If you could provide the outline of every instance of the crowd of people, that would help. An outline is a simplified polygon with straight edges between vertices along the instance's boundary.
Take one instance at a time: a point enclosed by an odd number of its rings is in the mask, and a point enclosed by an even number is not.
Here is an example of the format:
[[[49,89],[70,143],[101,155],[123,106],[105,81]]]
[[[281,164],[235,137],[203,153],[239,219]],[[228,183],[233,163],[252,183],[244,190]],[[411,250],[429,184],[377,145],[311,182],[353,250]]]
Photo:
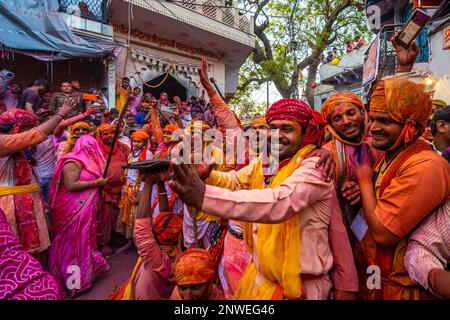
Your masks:
[[[327,63],[331,63],[334,65],[338,65],[340,61],[341,56],[341,52],[335,47],[333,47],[331,51],[329,51],[326,55],[322,55],[321,58],[321,62],[325,64]],[[345,53],[347,54],[353,51],[353,50],[357,50],[359,49],[366,44],[366,41],[359,35],[357,35],[354,40],[354,41],[351,40],[347,40],[345,44]]]
[[[400,77],[382,79],[376,85],[367,106],[354,92],[337,92],[326,100],[319,114],[301,99],[285,98],[272,104],[264,117],[253,119],[248,136],[239,118],[216,91],[208,76],[206,59],[202,59],[199,74],[204,91],[200,97],[182,101],[163,92],[157,97],[130,86],[130,79],[124,78],[117,82],[115,108],[109,108],[102,94],[91,89],[88,95],[82,93],[78,82],[63,82],[59,91],[44,99],[49,83],[41,79],[25,90],[9,76],[0,87],[0,100],[3,106],[0,121],[0,299],[55,299],[72,298],[89,289],[95,290],[95,279],[109,271],[107,257],[136,247],[139,257],[127,281],[112,291],[109,299],[116,300],[181,299],[185,300],[284,299],[326,300],[381,299],[408,300],[450,298],[450,272],[446,270],[450,260],[450,107],[443,101],[433,100],[418,84]],[[178,133],[187,133],[192,151],[196,152],[195,137],[204,137],[209,129],[215,129],[227,138],[219,145],[213,139],[201,139],[201,153],[208,149],[214,161],[203,160],[192,165],[173,161],[185,138],[180,141]],[[396,46],[403,77],[415,62],[413,49]],[[131,165],[146,160],[170,161],[170,167],[156,172]],[[235,141],[242,141],[245,152],[228,154],[227,149],[237,149]],[[264,144],[264,137],[268,138],[275,150]]]

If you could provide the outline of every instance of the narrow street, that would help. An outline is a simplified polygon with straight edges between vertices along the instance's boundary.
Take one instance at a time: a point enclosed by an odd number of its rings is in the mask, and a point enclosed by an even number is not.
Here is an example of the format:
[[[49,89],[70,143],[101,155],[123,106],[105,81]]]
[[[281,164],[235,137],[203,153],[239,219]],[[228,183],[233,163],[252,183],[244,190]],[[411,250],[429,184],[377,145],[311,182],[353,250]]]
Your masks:
[[[136,248],[133,248],[124,253],[113,255],[107,258],[110,267],[109,271],[98,278],[96,280],[93,287],[89,290],[84,292],[77,296],[74,300],[107,300],[110,294],[113,290],[115,286],[120,286],[127,281],[131,274],[137,260],[138,256]]]

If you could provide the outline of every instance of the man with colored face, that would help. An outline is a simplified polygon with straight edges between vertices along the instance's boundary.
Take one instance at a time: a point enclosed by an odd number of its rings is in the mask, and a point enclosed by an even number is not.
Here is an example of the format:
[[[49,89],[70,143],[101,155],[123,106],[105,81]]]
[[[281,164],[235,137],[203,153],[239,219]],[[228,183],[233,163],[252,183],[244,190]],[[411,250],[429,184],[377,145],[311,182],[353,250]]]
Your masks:
[[[375,167],[375,172],[369,165],[363,165],[355,171],[360,189],[365,220],[359,222],[367,230],[359,245],[367,266],[378,265],[381,273],[381,288],[368,288],[367,297],[371,299],[400,299],[413,300],[431,297],[429,293],[413,283],[405,269],[404,258],[407,243],[411,233],[419,223],[450,197],[450,165],[432,149],[429,144],[419,138],[423,132],[432,110],[431,98],[415,83],[407,80],[392,78],[380,81],[371,98],[370,105],[370,132],[372,136],[372,146],[386,153]]]
[[[335,180],[339,203],[343,216],[344,222],[347,228],[352,247],[356,252],[356,245],[358,242],[358,235],[352,232],[352,225],[358,213],[361,209],[360,198],[360,193],[355,173],[357,167],[364,164],[372,166],[378,157],[378,152],[372,148],[366,138],[368,130],[368,116],[365,109],[363,101],[355,94],[350,92],[338,92],[329,97],[322,106],[321,115],[332,138],[324,147],[333,153],[337,170],[337,174]],[[361,274],[365,274],[366,272],[362,267],[357,269]]]
[[[108,183],[103,187],[103,191],[100,196],[101,198],[97,215],[97,242],[101,249],[102,253],[106,255],[111,255],[112,251],[109,245],[114,224],[117,219],[119,212],[118,205],[123,182],[122,179],[124,170],[121,166],[126,162],[131,149],[117,140],[113,151],[107,177]],[[112,145],[116,128],[109,124],[103,124],[97,128],[95,136],[100,145],[105,159],[108,159]]]
[[[244,239],[254,259],[240,281],[235,293],[236,299],[328,299],[333,285],[336,290],[357,291],[357,278],[351,250],[342,220],[333,183],[324,177],[322,171],[316,168],[319,157],[304,158],[315,148],[321,134],[311,108],[303,101],[296,99],[282,99],[271,106],[266,115],[266,120],[271,130],[270,138],[274,147],[278,152],[258,158],[258,160],[239,170],[226,173],[214,171],[195,170],[186,164],[172,165],[177,180],[169,182],[170,186],[186,204],[212,215],[227,219],[246,221],[243,234],[250,235]],[[334,264],[340,264],[339,273],[330,272]]]
[[[134,222],[136,214],[137,206],[139,204],[140,194],[143,189],[144,185],[142,182],[140,172],[135,169],[126,168],[124,172],[123,177],[122,196],[119,205],[120,211],[117,223],[117,231],[123,234],[128,241],[128,243],[122,248],[117,251],[120,252],[129,248],[132,244]],[[127,162],[128,164],[139,161],[150,160],[153,156],[152,152],[147,147],[148,140],[150,139],[149,135],[143,131],[136,131],[131,136],[131,152],[128,157]]]
[[[213,259],[210,253],[204,249],[191,248],[185,251],[179,258],[175,267],[175,277],[177,286],[172,295],[172,300],[224,300],[223,294],[218,287],[214,284],[215,274],[216,274]]]

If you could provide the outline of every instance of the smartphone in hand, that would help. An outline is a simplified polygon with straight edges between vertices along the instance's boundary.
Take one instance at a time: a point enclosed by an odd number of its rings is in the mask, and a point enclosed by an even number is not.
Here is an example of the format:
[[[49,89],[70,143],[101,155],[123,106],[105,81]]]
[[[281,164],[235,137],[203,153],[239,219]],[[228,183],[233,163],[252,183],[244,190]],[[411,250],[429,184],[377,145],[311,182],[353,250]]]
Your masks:
[[[422,10],[418,9],[413,12],[411,17],[405,25],[401,31],[397,41],[402,47],[407,48],[411,45],[411,43],[419,34],[429,21],[432,17],[427,13]]]

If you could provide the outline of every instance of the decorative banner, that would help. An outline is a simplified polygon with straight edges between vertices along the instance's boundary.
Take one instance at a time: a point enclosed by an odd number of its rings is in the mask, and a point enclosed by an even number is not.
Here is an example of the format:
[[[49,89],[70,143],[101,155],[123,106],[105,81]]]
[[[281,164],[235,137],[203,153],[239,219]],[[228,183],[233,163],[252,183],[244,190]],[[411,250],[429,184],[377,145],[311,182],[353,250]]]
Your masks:
[[[175,40],[171,40],[160,37],[155,34],[147,34],[135,29],[131,30],[131,36],[139,39],[144,42],[150,42],[156,44],[160,47],[167,47],[174,48],[181,51],[186,52],[192,55],[203,56],[218,59],[222,61],[221,57],[214,53],[209,51],[202,48],[198,48],[189,46],[179,43]],[[119,26],[115,25],[113,27],[115,32],[126,35],[128,34],[128,28],[123,25]]]
[[[443,49],[446,50],[446,49],[450,49],[450,25],[443,30],[444,40],[444,45]]]
[[[369,83],[373,81],[377,78],[379,66],[379,36],[377,36],[375,40],[373,42],[369,50],[369,55],[363,66],[363,68],[362,85],[364,86]]]

